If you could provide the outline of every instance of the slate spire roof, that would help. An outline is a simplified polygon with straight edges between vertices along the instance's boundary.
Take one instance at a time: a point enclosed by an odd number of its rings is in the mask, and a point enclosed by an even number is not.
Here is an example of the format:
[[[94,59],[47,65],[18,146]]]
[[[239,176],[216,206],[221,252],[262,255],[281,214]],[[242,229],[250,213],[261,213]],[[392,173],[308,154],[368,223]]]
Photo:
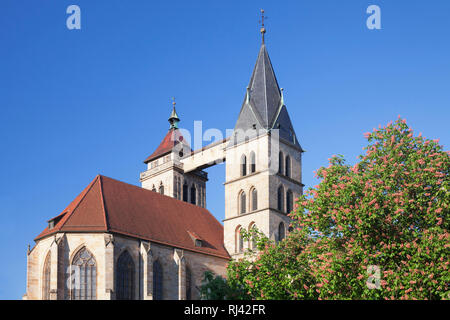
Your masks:
[[[295,136],[295,132],[291,123],[278,82],[266,47],[265,43],[261,44],[257,59],[247,90],[238,119],[235,126],[235,132],[239,129],[247,132],[252,129],[269,131],[273,129],[280,129],[280,136],[294,144],[300,146]],[[241,142],[239,138],[230,140],[235,143]]]

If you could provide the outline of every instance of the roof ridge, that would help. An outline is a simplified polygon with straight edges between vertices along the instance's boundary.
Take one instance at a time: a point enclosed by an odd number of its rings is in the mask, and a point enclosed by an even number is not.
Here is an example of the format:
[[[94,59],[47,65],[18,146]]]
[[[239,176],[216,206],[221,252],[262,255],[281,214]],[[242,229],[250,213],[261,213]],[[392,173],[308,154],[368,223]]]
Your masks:
[[[68,215],[66,216],[64,221],[61,226],[58,227],[58,230],[61,230],[75,211],[79,206],[86,196],[91,190],[97,180],[98,181],[100,178],[100,174],[97,174],[93,181],[91,183],[88,187],[88,189]]]
[[[109,224],[108,222],[106,209],[104,196],[103,191],[103,184],[102,175],[99,175],[100,187],[100,195],[102,202],[102,206],[104,217],[104,221],[106,229],[107,230],[109,230]]]

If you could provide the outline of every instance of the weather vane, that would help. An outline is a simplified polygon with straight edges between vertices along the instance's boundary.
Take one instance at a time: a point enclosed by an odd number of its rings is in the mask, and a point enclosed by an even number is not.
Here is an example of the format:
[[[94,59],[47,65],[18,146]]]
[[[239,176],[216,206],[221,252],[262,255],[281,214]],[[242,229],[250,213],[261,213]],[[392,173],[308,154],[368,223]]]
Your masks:
[[[262,35],[262,42],[264,45],[264,35],[266,32],[265,26],[264,24],[264,20],[267,19],[268,19],[268,17],[264,15],[264,11],[265,12],[262,8],[261,11],[261,20],[258,22],[261,24],[261,28],[260,31]]]

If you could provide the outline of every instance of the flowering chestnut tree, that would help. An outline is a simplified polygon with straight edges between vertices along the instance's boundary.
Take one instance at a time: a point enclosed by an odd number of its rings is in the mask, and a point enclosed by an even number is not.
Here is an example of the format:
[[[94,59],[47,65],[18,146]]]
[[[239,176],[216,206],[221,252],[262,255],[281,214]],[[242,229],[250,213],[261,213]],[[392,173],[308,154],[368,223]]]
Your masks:
[[[444,151],[438,140],[429,140],[419,135],[415,136],[404,120],[399,117],[397,121],[365,134],[368,144],[358,163],[353,166],[347,165],[342,156],[332,156],[328,167],[322,167],[316,173],[321,182],[297,199],[294,211],[290,213],[293,229],[286,239],[276,244],[261,236],[258,242],[258,252],[250,252],[247,258],[230,262],[228,269],[228,283],[244,299],[449,299],[449,258],[450,254],[449,223],[450,183],[449,178],[450,154]]]

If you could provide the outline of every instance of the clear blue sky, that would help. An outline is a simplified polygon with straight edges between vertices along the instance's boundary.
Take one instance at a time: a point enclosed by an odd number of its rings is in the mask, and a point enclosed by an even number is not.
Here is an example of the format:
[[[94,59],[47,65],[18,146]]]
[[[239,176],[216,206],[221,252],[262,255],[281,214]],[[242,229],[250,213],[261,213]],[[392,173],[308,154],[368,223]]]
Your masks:
[[[157,146],[167,131],[171,97],[175,95],[182,128],[193,129],[193,120],[203,120],[203,127],[225,129],[234,127],[260,46],[259,9],[264,8],[268,17],[266,43],[280,86],[285,88],[285,100],[299,140],[305,150],[303,166],[304,182],[308,187],[317,184],[312,171],[325,164],[332,154],[342,154],[353,164],[365,143],[363,133],[402,115],[416,132],[430,138],[439,138],[447,150],[450,143],[449,122],[450,110],[450,1],[315,0],[293,1],[175,1],[2,0],[0,4],[0,210],[2,231],[0,235],[0,299],[19,299],[25,293],[27,244],[46,226],[46,221],[57,214],[99,173],[137,185],[139,173],[145,169],[143,161]],[[224,216],[224,165],[210,168],[207,195],[208,208],[221,221]],[[81,30],[67,30],[66,25],[66,9],[72,3],[81,7]],[[380,5],[382,30],[368,30],[366,8],[371,4]]]

